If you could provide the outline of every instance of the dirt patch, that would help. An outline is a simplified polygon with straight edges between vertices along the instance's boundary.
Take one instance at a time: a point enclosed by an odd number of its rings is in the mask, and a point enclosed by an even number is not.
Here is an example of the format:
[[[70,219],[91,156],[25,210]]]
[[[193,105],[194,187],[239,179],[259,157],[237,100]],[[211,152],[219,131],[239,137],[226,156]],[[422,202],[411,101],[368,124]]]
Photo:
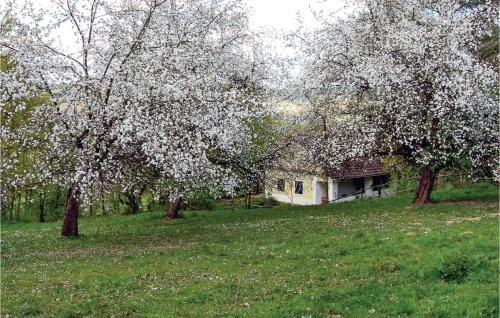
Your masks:
[[[460,223],[465,221],[470,222],[477,222],[481,221],[481,217],[479,216],[477,217],[472,217],[456,218],[449,220],[445,221],[445,224],[449,225],[457,223]]]
[[[478,208],[497,208],[497,210],[499,206],[498,202],[486,201],[477,201],[468,200],[464,201],[455,201],[452,203],[456,203],[470,206]]]
[[[489,214],[484,214],[480,216],[474,217],[456,217],[452,219],[445,221],[445,224],[449,225],[457,223],[466,222],[480,222],[482,218],[496,218],[500,216],[500,213],[487,213]]]

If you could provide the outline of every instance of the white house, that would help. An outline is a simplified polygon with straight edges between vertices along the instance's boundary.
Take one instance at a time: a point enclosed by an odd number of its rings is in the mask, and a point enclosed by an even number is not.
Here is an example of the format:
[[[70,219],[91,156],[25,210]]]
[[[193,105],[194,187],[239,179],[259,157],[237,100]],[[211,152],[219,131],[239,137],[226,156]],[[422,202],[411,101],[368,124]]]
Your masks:
[[[382,162],[378,159],[371,160],[362,160],[354,164],[348,165],[337,171],[328,172],[321,175],[306,172],[291,174],[284,171],[273,171],[273,183],[266,190],[266,195],[275,199],[281,202],[303,205],[313,205],[331,202],[341,202],[351,200],[362,197],[373,197],[388,194],[392,191],[388,186],[389,175],[383,168]]]

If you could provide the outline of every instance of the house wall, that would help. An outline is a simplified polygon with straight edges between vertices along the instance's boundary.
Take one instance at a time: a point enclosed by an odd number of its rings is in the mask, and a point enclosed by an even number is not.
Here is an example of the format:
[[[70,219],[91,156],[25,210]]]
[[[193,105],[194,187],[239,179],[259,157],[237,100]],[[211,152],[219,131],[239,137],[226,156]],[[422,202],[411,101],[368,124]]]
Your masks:
[[[315,200],[314,200],[316,204],[321,204],[322,202],[322,198],[325,198],[328,202],[329,197],[328,196],[328,182],[324,181],[315,180],[313,178],[313,182],[315,181],[315,191],[316,195],[315,196]]]
[[[332,179],[328,179],[328,195],[329,201],[335,200],[337,199],[338,191],[338,183]]]
[[[373,177],[368,177],[364,178],[364,187],[365,191],[364,196],[370,197],[371,196],[377,196],[378,194],[378,192],[377,191],[373,191],[371,187],[372,187],[373,183]]]
[[[311,205],[316,204],[316,186],[315,184],[317,180],[322,180],[315,177],[304,175],[298,175],[293,177],[287,176],[281,173],[277,172],[272,174],[270,186],[266,189],[266,193],[267,197],[272,197],[278,201],[288,203],[302,205]],[[303,181],[303,194],[295,194],[295,181]],[[277,191],[277,179],[285,179],[285,191]]]

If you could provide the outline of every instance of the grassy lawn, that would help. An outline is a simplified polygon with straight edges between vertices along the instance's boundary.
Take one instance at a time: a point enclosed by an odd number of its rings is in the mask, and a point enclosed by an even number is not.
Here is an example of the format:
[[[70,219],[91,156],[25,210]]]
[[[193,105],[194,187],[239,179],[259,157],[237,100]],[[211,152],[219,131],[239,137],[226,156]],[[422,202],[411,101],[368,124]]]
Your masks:
[[[163,219],[161,212],[134,215],[83,219],[80,223],[81,236],[74,240],[59,237],[60,222],[41,224],[2,224],[2,246],[1,301],[2,317],[44,316],[73,317],[331,317],[499,317],[499,254],[498,189],[490,185],[479,184],[468,188],[437,191],[434,196],[436,203],[421,207],[410,206],[410,195],[312,207],[285,207],[269,209],[237,210],[222,210],[207,212],[184,212],[185,219],[168,222]]]

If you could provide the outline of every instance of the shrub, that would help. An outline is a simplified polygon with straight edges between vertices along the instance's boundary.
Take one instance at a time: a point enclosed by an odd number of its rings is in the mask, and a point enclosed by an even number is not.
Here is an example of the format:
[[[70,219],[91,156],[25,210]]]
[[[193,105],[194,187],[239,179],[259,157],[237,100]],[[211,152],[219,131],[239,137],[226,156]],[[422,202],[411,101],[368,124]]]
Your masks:
[[[189,210],[213,210],[215,207],[215,200],[209,197],[205,196],[199,196],[192,198],[190,198],[186,205]]]
[[[457,282],[462,282],[468,275],[471,271],[473,266],[473,262],[466,256],[462,255],[453,255],[445,258],[438,270],[439,276],[443,281],[450,282],[454,281]]]
[[[276,206],[280,203],[278,201],[273,198],[261,198],[263,199],[256,200],[255,204],[259,206]]]

